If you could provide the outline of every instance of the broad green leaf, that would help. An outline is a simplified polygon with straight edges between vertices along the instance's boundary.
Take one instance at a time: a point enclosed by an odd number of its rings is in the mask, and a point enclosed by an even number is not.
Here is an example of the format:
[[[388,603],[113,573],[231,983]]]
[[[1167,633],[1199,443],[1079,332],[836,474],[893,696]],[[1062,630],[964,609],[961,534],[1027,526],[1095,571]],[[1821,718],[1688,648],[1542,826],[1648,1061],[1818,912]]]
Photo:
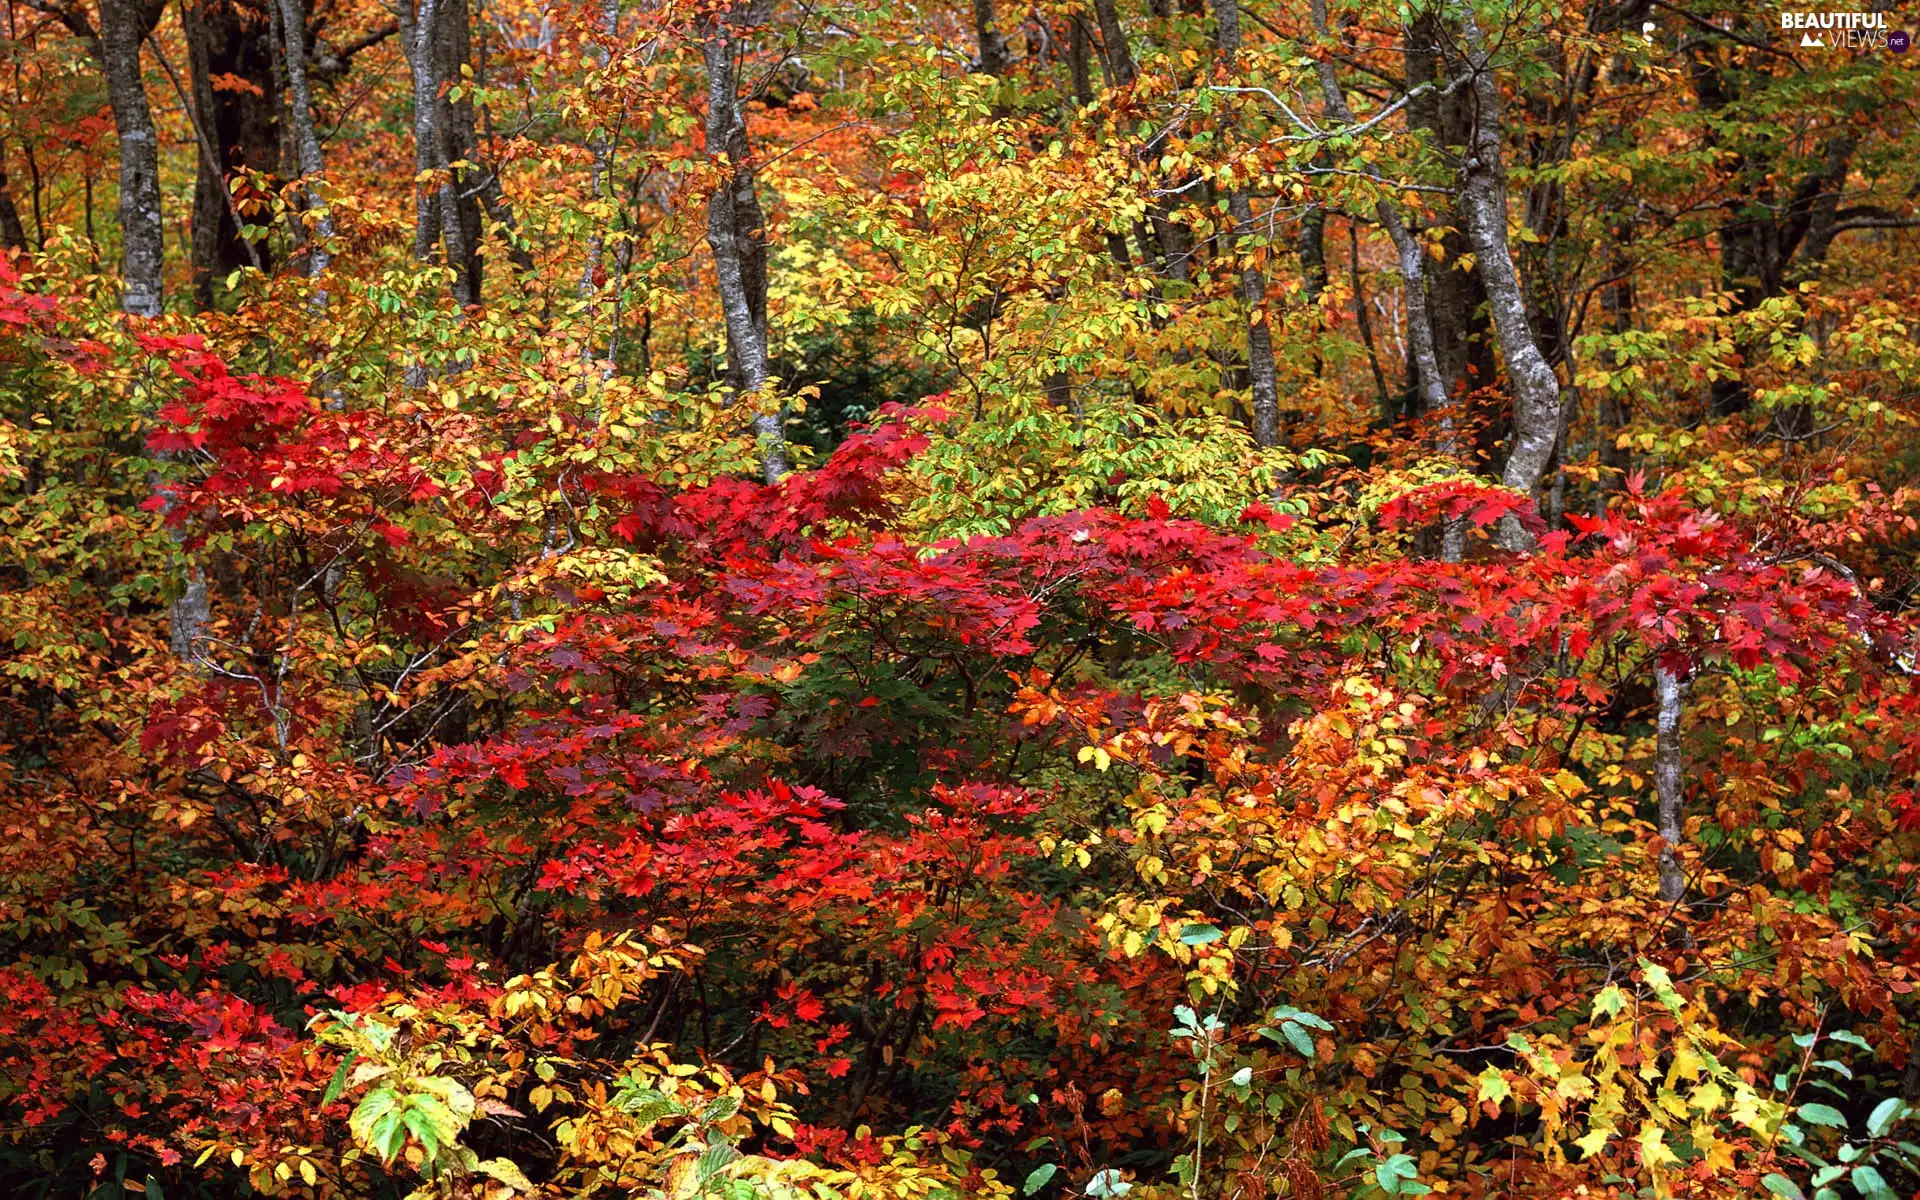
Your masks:
[[[1875,1138],[1885,1136],[1897,1119],[1904,1115],[1907,1105],[1900,1097],[1889,1097],[1876,1106],[1867,1119],[1866,1128],[1868,1134]]]
[[[1784,1200],[1807,1200],[1803,1191],[1790,1179],[1777,1173],[1771,1173],[1762,1177],[1761,1182],[1771,1194]]]
[[[1796,1113],[1803,1121],[1832,1128],[1844,1129],[1848,1127],[1845,1116],[1833,1107],[1818,1103],[1809,1103],[1798,1106]]]
[[[1863,1164],[1853,1168],[1850,1181],[1857,1192],[1868,1200],[1897,1200],[1896,1193],[1879,1172],[1872,1166]]]

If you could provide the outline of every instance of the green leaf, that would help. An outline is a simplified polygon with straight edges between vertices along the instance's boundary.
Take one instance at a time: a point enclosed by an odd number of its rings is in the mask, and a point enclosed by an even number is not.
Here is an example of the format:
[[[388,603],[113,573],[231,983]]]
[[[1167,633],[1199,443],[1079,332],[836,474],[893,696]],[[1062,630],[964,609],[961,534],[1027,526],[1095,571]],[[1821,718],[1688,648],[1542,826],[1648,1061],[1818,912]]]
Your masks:
[[[1325,1019],[1313,1013],[1282,1005],[1275,1008],[1270,1015],[1272,1020],[1297,1022],[1308,1027],[1326,1032],[1333,1032],[1334,1026]]]
[[[1818,1103],[1810,1103],[1799,1106],[1795,1114],[1806,1122],[1843,1130],[1847,1128],[1847,1121],[1844,1115],[1831,1106]]]
[[[340,1064],[323,1095],[321,1102],[323,1107],[337,1101],[343,1093],[351,1070],[358,1058],[358,1051],[350,1051]]]
[[[373,1125],[369,1141],[385,1162],[391,1162],[404,1144],[406,1131],[399,1112],[389,1111],[382,1116]]]
[[[1850,1181],[1857,1192],[1868,1200],[1897,1200],[1896,1194],[1877,1170],[1871,1166],[1863,1164],[1854,1168]]]
[[[1882,1137],[1889,1131],[1895,1121],[1904,1114],[1906,1103],[1899,1097],[1889,1097],[1876,1106],[1867,1119],[1866,1130],[1871,1137]]]
[[[1390,1195],[1411,1194],[1415,1193],[1403,1193],[1403,1183],[1414,1179],[1418,1172],[1417,1162],[1409,1154],[1399,1153],[1377,1164],[1374,1171],[1376,1181],[1382,1189]]]
[[[1784,1200],[1806,1200],[1805,1194],[1793,1181],[1777,1173],[1770,1173],[1762,1178],[1761,1182],[1771,1194]]]
[[[1183,944],[1191,946],[1205,945],[1221,939],[1226,935],[1212,924],[1196,923],[1187,925],[1180,934],[1179,941]]]
[[[383,1086],[372,1090],[363,1097],[349,1118],[349,1130],[364,1143],[372,1143],[376,1140],[374,1131],[379,1121],[392,1113],[398,1102],[398,1094],[390,1087]]]
[[[1490,1064],[1477,1078],[1478,1087],[1475,1099],[1480,1102],[1491,1101],[1497,1105],[1511,1096],[1511,1089],[1499,1067]]]
[[[736,1161],[741,1158],[740,1152],[724,1139],[715,1138],[701,1156],[696,1166],[696,1177],[703,1186],[722,1174]]]
[[[1317,1049],[1310,1035],[1299,1025],[1293,1022],[1288,1022],[1282,1025],[1281,1030],[1286,1040],[1294,1050],[1309,1061],[1315,1061],[1317,1057]]]
[[[1608,984],[1595,999],[1592,1012],[1597,1016],[1613,1017],[1619,1014],[1626,1006],[1627,998],[1623,990],[1616,984]]]
[[[402,1123],[420,1142],[430,1158],[437,1157],[441,1144],[439,1134],[432,1116],[420,1107],[410,1107],[402,1114]]]
[[[1023,1194],[1030,1196],[1036,1193],[1049,1182],[1058,1171],[1057,1165],[1049,1162],[1042,1164],[1029,1173],[1023,1185]]]

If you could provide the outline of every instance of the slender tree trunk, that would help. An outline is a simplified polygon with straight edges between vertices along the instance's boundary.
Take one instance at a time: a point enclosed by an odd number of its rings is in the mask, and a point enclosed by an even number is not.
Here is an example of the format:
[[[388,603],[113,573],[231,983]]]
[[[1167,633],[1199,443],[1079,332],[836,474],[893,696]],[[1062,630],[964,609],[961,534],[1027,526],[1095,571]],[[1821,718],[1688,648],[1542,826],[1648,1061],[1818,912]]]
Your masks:
[[[289,122],[297,166],[302,179],[303,201],[307,211],[315,214],[307,247],[307,275],[318,279],[330,265],[333,225],[320,186],[325,167],[313,116],[312,99],[301,32],[306,24],[300,0],[276,0],[285,40],[285,58],[290,94]],[[317,289],[313,298],[318,307],[326,306],[327,294]]]
[[[1376,218],[1394,246],[1404,289],[1407,314],[1407,340],[1420,400],[1429,412],[1444,412],[1449,400],[1437,362],[1433,328],[1426,305],[1425,250],[1406,225],[1399,212],[1388,200],[1380,199],[1375,206]],[[1332,63],[1323,59],[1316,66],[1326,110],[1341,123],[1351,125],[1355,120],[1342,92]],[[1327,36],[1327,0],[1311,0],[1311,11],[1315,32],[1324,40]]]
[[[1457,455],[1449,397],[1438,363],[1433,325],[1427,305],[1425,251],[1391,202],[1383,198],[1375,202],[1375,216],[1394,246],[1404,289],[1410,373],[1425,411],[1439,415],[1443,453]],[[1343,124],[1354,124],[1353,114],[1346,102],[1332,62],[1322,57],[1316,67],[1326,111]],[[1442,558],[1450,563],[1460,561],[1464,553],[1464,532],[1459,521],[1445,522],[1442,532]],[[1328,39],[1327,0],[1310,0],[1310,12],[1315,34],[1323,40]]]
[[[595,227],[587,242],[579,290],[587,308],[587,331],[583,344],[583,356],[590,361],[596,354],[596,333],[604,310],[599,299],[606,282],[605,255],[607,231],[615,219],[612,213],[615,198],[613,145],[609,131],[594,130],[589,143],[592,160],[590,174],[590,194],[594,200],[605,206],[607,214]],[[601,34],[611,42],[618,36],[619,0],[602,0],[599,16]],[[603,376],[611,374],[614,365],[615,337],[609,330],[606,340],[607,349],[602,368]],[[599,55],[601,67],[606,65],[606,55]]]
[[[1301,263],[1304,295],[1309,304],[1318,305],[1327,288],[1329,273],[1326,254],[1325,231],[1327,214],[1324,205],[1315,203],[1308,206],[1301,218],[1301,226],[1298,241],[1298,255]]]
[[[1084,107],[1092,102],[1092,94],[1089,48],[1090,36],[1084,17],[1075,12],[1069,16],[1069,45],[1068,60],[1074,98],[1080,106]]]
[[[6,167],[4,143],[0,141],[0,249],[25,249],[28,245],[27,235],[9,185]]]
[[[163,234],[156,131],[142,76],[141,48],[148,33],[158,21],[159,9],[149,9],[141,0],[101,0],[99,53],[119,143],[119,217],[123,241],[122,274],[124,312],[139,317],[158,317],[163,307]]]
[[[241,239],[241,220],[228,181],[240,169],[276,172],[279,137],[278,98],[283,88],[276,83],[278,17],[262,20],[229,0],[193,0],[180,6],[180,16],[187,49],[188,105],[201,155],[195,182],[190,253],[195,302],[203,311],[213,304],[216,281],[241,266],[267,267],[270,255],[265,241]],[[213,81],[224,74],[245,81],[250,87],[213,87]],[[171,77],[172,73],[156,41],[149,44]]]
[[[1382,422],[1391,422],[1394,418],[1397,408],[1388,387],[1380,361],[1369,311],[1369,303],[1362,285],[1358,230],[1356,223],[1349,221],[1349,263],[1353,311],[1367,353],[1370,370],[1375,384],[1378,409]]]
[[[1676,850],[1685,838],[1685,788],[1681,725],[1686,682],[1662,663],[1654,669],[1657,698],[1656,742],[1654,772],[1659,818],[1659,832],[1664,844],[1658,860],[1659,900],[1670,906],[1677,905],[1686,895],[1686,878]]]
[[[1250,197],[1244,189],[1236,189],[1228,194],[1229,212],[1235,223],[1237,238],[1236,252],[1241,259],[1238,290],[1241,301],[1247,308],[1247,357],[1252,406],[1252,432],[1257,446],[1272,447],[1279,443],[1279,405],[1271,329],[1265,309],[1266,278],[1258,264],[1254,242],[1257,237]],[[1216,49],[1225,69],[1231,74],[1242,43],[1237,0],[1212,0],[1216,26]]]
[[[1600,464],[1605,469],[1596,491],[1594,513],[1595,518],[1604,517],[1609,496],[1623,490],[1625,477],[1631,465],[1630,453],[1617,444],[1630,418],[1630,402],[1626,394],[1611,387],[1603,387],[1597,397],[1598,448]],[[1608,270],[1612,281],[1603,290],[1601,303],[1608,317],[1610,331],[1618,336],[1633,327],[1635,301],[1630,266],[1623,248],[1632,235],[1631,224],[1622,220],[1612,231]],[[1610,367],[1617,365],[1616,357],[1610,351],[1603,354],[1603,362]]]
[[[433,49],[442,162],[449,167],[448,183],[441,196],[442,228],[447,263],[455,268],[454,296],[464,306],[481,302],[484,281],[481,248],[483,229],[482,195],[491,181],[482,179],[474,166],[456,166],[479,158],[474,107],[470,99],[453,100],[448,86],[462,83],[462,67],[470,67],[472,58],[471,13],[468,0],[439,0],[435,24],[429,35]]]
[[[456,187],[447,157],[447,137],[442,127],[441,76],[442,49],[438,29],[444,17],[440,0],[421,0],[410,14],[404,7],[401,34],[412,81],[416,176],[415,195],[415,258],[422,262],[434,262],[444,247],[444,262],[453,268],[452,296],[462,306],[476,302],[471,256],[464,254],[465,241]]]
[[[421,0],[409,15],[403,4],[401,37],[411,76],[413,103],[412,121],[416,168],[414,257],[421,262],[432,262],[436,256],[440,232],[438,205],[439,192],[431,176],[443,168],[442,139],[438,129],[437,81],[431,31],[437,20],[437,0]]]
[[[1513,397],[1513,432],[1503,482],[1512,489],[1534,495],[1553,455],[1561,424],[1561,394],[1557,378],[1527,323],[1525,300],[1508,246],[1500,96],[1491,60],[1470,7],[1462,12],[1470,56],[1467,68],[1473,72],[1473,88],[1479,110],[1459,196],[1467,217],[1479,274],[1485,286]],[[1501,523],[1500,540],[1508,549],[1523,550],[1531,545],[1531,536],[1511,517]]]
[[[1470,240],[1463,231],[1469,222],[1456,202],[1450,225],[1439,238],[1439,261],[1427,275],[1425,300],[1432,330],[1441,388],[1456,409],[1495,378],[1493,337],[1487,322],[1485,290],[1476,274],[1458,267],[1471,254]],[[1449,42],[1442,35],[1442,18],[1434,6],[1419,7],[1406,27],[1405,70],[1409,89],[1425,89],[1408,104],[1408,130],[1427,142],[1429,150],[1444,161],[1453,157],[1451,148],[1464,146],[1472,136],[1475,101],[1470,91],[1448,86]],[[1497,439],[1499,422],[1487,421],[1481,428]],[[1448,450],[1464,458],[1462,446]],[[1451,425],[1451,415],[1441,419]]]
[[[763,479],[772,485],[789,470],[781,416],[770,395],[766,321],[766,281],[761,211],[758,202],[747,134],[735,83],[733,31],[726,12],[708,18],[703,53],[708,83],[707,145],[709,157],[723,175],[708,201],[708,239],[714,258],[728,345],[730,385],[735,397],[752,406],[752,422],[761,452]]]
[[[1138,70],[1113,0],[1094,0],[1093,8],[1100,37],[1101,63],[1109,88],[1126,88],[1137,80]],[[1164,200],[1155,200],[1148,211],[1148,223],[1156,244],[1160,275],[1184,284],[1191,279],[1190,262],[1193,250],[1187,229],[1172,219],[1172,207]],[[1140,151],[1143,162],[1158,158],[1162,142],[1156,138]],[[1142,242],[1143,257],[1151,262],[1156,255]]]
[[[223,162],[215,147],[198,155],[189,249],[194,302],[200,311],[211,310],[215,299],[214,278],[220,272],[223,243],[238,236],[238,231],[230,228],[229,199]],[[214,105],[209,29],[203,1],[182,4],[181,21],[186,40],[191,103],[201,141],[208,141]]]
[[[1111,86],[1117,88],[1129,87],[1137,78],[1137,68],[1129,48],[1124,29],[1119,20],[1113,0],[1094,0],[1094,10],[1101,40],[1101,58]]]

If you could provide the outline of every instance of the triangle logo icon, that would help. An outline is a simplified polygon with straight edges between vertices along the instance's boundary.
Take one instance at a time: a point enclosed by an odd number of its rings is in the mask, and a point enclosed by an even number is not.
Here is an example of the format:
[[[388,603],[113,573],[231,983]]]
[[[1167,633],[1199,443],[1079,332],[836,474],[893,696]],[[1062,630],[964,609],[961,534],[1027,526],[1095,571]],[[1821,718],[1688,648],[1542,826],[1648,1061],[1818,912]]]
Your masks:
[[[1812,32],[1808,32],[1803,34],[1802,40],[1800,44],[1801,48],[1825,48],[1825,43],[1823,38],[1815,36]]]

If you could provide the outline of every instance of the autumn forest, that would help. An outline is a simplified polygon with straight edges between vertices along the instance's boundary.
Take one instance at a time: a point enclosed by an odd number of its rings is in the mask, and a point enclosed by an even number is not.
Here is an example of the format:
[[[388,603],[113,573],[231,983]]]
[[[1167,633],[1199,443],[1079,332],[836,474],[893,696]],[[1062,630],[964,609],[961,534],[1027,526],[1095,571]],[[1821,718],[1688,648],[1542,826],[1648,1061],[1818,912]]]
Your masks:
[[[0,63],[0,1193],[43,1200],[963,1200],[1601,1197],[1895,1200],[1920,1194],[1920,66],[1901,12],[1651,0],[4,0]]]

